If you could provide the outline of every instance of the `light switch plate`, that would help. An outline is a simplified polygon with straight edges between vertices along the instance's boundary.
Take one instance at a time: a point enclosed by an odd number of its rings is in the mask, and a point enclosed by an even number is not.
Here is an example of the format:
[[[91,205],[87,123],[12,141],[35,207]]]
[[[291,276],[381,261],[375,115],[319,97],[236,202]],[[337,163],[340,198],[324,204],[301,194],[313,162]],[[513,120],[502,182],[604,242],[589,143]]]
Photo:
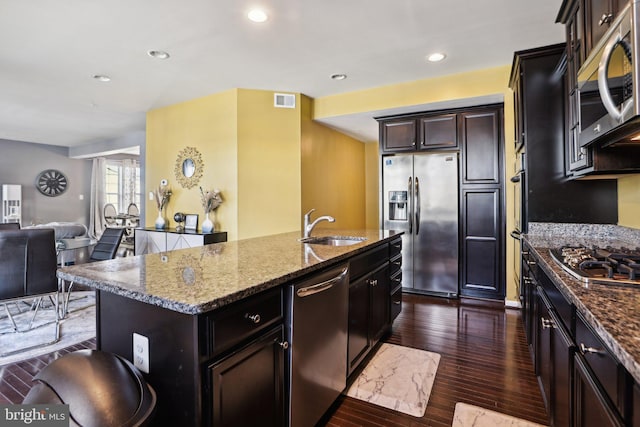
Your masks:
[[[144,373],[149,373],[149,342],[148,337],[141,335],[137,333],[133,333],[133,358],[134,366]]]

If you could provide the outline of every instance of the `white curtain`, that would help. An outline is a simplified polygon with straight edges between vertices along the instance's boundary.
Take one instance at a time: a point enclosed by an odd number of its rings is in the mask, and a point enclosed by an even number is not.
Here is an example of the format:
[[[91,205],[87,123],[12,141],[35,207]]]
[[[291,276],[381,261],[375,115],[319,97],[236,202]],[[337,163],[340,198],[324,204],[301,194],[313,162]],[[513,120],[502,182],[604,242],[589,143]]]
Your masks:
[[[123,188],[124,192],[123,197],[123,205],[120,211],[126,213],[128,208],[130,204],[135,202],[136,186],[136,170],[138,166],[138,161],[131,159],[122,159],[123,175]]]
[[[105,202],[105,168],[106,162],[104,158],[94,158],[92,167],[91,184],[90,217],[90,221],[88,233],[91,238],[99,239],[106,227],[106,224],[103,213],[103,209]]]

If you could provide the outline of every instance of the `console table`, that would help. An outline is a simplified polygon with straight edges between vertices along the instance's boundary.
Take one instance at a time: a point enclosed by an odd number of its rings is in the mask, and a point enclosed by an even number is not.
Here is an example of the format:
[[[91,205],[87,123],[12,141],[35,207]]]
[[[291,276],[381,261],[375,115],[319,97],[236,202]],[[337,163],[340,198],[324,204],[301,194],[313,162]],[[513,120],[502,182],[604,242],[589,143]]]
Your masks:
[[[161,229],[149,228],[139,228],[134,230],[134,254],[139,255],[143,254],[164,252],[179,249],[189,248],[227,241],[227,232],[220,232],[204,233],[192,230],[177,231],[175,228]]]

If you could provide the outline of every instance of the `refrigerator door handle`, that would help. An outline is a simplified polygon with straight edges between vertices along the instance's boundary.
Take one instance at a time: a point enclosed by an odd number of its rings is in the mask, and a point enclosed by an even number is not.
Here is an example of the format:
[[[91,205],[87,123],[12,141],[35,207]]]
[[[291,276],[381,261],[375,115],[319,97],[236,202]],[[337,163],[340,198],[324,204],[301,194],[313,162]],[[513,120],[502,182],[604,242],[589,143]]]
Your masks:
[[[408,179],[408,201],[412,201],[412,178],[411,175]],[[409,216],[408,214],[409,222],[409,234],[413,233],[412,232],[412,217],[410,213],[411,211],[411,206],[409,206]]]
[[[420,234],[419,233],[420,221],[421,212],[420,211],[421,200],[420,202],[420,194],[419,181],[418,177],[415,177],[415,201],[414,205],[415,205],[414,209],[415,213],[415,221],[416,235]]]

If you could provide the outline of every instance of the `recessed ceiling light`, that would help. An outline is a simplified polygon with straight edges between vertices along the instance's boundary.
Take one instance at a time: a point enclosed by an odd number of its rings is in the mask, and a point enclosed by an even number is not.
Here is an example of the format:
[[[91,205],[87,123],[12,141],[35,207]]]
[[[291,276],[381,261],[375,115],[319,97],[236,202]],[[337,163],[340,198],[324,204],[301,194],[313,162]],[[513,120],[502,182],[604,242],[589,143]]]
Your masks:
[[[445,60],[446,55],[442,53],[437,52],[430,55],[429,55],[427,59],[431,62],[438,62],[443,60],[444,58]]]
[[[338,73],[336,74],[332,74],[330,77],[331,79],[336,80],[343,80],[347,78],[347,76],[346,74]]]
[[[109,77],[110,76],[97,74],[93,76],[93,78],[101,82],[107,82],[111,81],[111,78]]]
[[[253,9],[249,11],[248,15],[248,19],[254,22],[259,23],[265,22],[268,18],[267,14],[262,10],[260,9]]]
[[[170,56],[168,52],[159,50],[150,50],[146,53],[150,56],[154,58],[163,59],[168,59]]]

